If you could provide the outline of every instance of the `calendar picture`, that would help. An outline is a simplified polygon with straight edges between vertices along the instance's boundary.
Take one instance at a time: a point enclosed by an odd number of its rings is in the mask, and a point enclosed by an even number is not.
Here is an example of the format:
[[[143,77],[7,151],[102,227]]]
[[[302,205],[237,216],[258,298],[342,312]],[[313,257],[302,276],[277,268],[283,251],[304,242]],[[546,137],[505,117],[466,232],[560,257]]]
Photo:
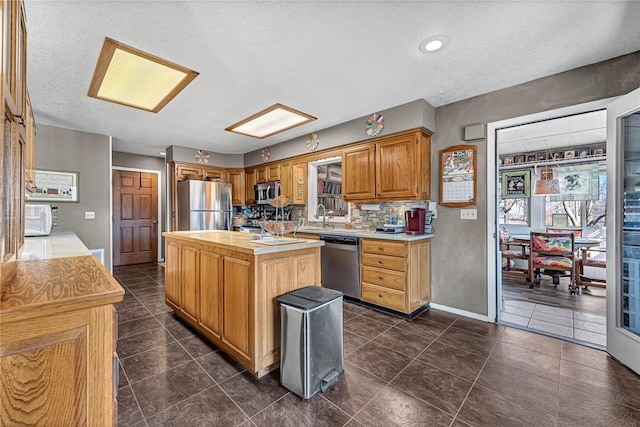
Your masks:
[[[522,170],[520,171],[514,171],[502,172],[501,199],[513,198],[526,198],[530,197],[530,170]]]
[[[444,206],[460,207],[472,205],[476,204],[476,147],[468,145],[459,145],[440,151],[440,169],[441,173],[440,186],[440,204]]]

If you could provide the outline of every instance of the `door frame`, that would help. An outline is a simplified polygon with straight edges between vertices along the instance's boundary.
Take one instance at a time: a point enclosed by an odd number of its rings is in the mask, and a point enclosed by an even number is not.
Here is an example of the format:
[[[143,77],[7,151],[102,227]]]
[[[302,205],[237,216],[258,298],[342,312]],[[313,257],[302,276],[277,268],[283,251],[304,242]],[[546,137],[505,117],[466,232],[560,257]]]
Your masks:
[[[607,327],[607,351],[616,359],[636,373],[640,373],[640,358],[637,351],[640,346],[640,335],[625,329],[621,326],[622,300],[621,290],[622,284],[623,235],[621,231],[623,226],[622,197],[624,186],[624,167],[615,167],[622,165],[624,160],[624,150],[622,137],[619,131],[622,117],[637,111],[640,104],[640,87],[626,94],[621,96],[615,104],[607,107],[607,212],[611,212],[612,218],[607,218],[607,223],[611,225],[607,230],[607,283],[612,285],[606,287]]]
[[[114,225],[113,214],[113,171],[116,170],[129,171],[136,172],[153,173],[157,175],[157,202],[158,224],[162,224],[161,183],[161,171],[117,166],[112,166],[112,179],[111,192],[112,194],[110,202],[112,215],[111,216],[111,230],[112,236],[111,243],[112,249],[114,245],[113,227]],[[158,239],[157,246],[157,263],[162,261],[161,253],[162,255],[162,227],[159,227],[157,239]],[[112,255],[112,264],[113,262],[113,253]]]
[[[487,123],[487,154],[486,158],[487,162],[486,186],[487,192],[487,215],[486,232],[487,256],[487,315],[489,322],[498,323],[498,310],[501,282],[501,277],[498,273],[501,269],[501,260],[499,256],[499,248],[497,236],[498,224],[498,200],[497,196],[498,160],[496,141],[496,132],[501,129],[568,116],[606,109],[607,105],[619,97],[613,97],[574,105],[493,122]]]

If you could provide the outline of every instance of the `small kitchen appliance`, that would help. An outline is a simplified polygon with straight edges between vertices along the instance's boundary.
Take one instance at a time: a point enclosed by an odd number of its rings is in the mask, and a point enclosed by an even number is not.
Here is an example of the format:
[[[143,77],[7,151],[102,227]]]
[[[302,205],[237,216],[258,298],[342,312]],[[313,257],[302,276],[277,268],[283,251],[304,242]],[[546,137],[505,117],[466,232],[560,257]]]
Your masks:
[[[53,221],[54,217],[52,213],[52,207],[47,204],[25,204],[25,236],[44,236],[49,235],[54,225],[55,225]]]
[[[425,214],[426,212],[424,208],[412,208],[412,209],[405,211],[405,233],[409,235],[419,235],[424,234],[425,230]]]

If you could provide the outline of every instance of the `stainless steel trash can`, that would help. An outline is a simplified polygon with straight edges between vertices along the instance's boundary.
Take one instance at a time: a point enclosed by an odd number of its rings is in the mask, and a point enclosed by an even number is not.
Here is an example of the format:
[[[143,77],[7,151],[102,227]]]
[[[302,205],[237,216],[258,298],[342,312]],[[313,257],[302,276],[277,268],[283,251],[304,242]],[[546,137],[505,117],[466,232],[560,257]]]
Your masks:
[[[343,330],[342,313],[343,295],[340,291],[319,287],[307,287],[277,298],[281,311],[281,351],[280,379],[282,385],[305,400],[309,399],[320,391],[326,391],[334,386],[343,370]]]

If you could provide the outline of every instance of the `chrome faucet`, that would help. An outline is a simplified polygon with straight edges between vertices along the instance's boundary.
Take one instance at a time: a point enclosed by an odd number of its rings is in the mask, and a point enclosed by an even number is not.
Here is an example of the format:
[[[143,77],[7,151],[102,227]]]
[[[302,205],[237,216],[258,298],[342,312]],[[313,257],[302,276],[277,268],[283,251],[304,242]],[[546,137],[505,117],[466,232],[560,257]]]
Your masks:
[[[322,227],[323,229],[326,228],[326,207],[322,204],[318,204],[317,209],[318,212],[321,206],[323,211]]]

